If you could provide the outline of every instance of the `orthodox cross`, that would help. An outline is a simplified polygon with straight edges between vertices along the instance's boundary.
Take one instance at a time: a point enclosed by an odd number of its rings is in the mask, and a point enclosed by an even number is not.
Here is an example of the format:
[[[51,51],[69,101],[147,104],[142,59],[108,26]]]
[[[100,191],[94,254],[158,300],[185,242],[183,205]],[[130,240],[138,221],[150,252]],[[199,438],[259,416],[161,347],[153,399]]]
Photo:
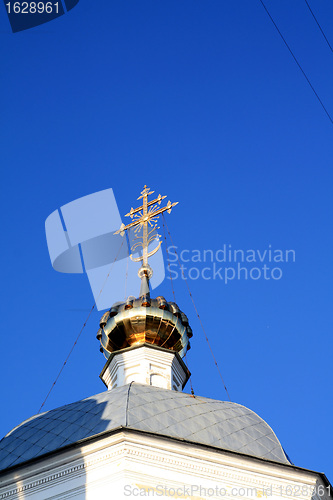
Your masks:
[[[155,193],[145,186],[138,200],[143,199],[143,205],[135,209],[131,208],[130,212],[126,215],[135,220],[127,225],[122,224],[119,230],[114,233],[124,235],[125,231],[134,228],[135,237],[131,249],[133,253],[138,247],[142,247],[142,257],[133,257],[132,253],[130,256],[133,261],[138,262],[142,261],[143,268],[148,266],[148,258],[155,254],[159,249],[161,245],[161,241],[159,241],[157,247],[148,253],[149,244],[160,237],[155,231],[157,229],[158,217],[161,214],[166,211],[170,214],[173,207],[178,204],[178,202],[172,203],[169,200],[165,207],[160,208],[156,207],[167,197],[159,194],[157,198],[151,201],[148,201],[148,196]]]

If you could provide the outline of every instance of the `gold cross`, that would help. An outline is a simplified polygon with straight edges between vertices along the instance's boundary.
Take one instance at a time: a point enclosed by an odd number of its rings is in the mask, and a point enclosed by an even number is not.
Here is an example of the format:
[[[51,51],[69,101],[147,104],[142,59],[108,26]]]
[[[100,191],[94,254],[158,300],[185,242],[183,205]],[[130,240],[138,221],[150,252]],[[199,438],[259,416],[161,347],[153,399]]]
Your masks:
[[[169,200],[165,207],[159,208],[155,206],[156,204],[160,205],[162,201],[167,196],[162,196],[159,194],[157,198],[148,202],[148,196],[154,193],[154,191],[150,191],[146,184],[138,200],[142,198],[143,202],[142,206],[135,209],[131,208],[130,212],[125,216],[130,216],[134,221],[127,225],[122,224],[119,230],[114,233],[124,235],[125,231],[134,228],[134,232],[138,233],[142,228],[143,232],[142,236],[136,235],[131,249],[133,253],[137,247],[141,246],[143,251],[143,255],[134,259],[132,253],[130,256],[132,260],[136,262],[143,261],[143,266],[148,266],[148,258],[155,254],[161,246],[161,241],[159,241],[158,246],[150,252],[148,252],[148,247],[150,243],[156,239],[159,239],[160,235],[154,233],[155,229],[159,229],[157,226],[158,216],[167,210],[170,214],[173,207],[178,204],[178,202],[172,203]]]

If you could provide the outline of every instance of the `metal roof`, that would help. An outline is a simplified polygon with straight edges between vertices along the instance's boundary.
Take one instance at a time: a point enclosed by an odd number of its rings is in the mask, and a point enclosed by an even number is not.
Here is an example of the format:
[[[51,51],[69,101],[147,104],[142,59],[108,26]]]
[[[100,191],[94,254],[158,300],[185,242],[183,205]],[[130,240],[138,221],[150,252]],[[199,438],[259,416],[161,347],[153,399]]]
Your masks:
[[[225,449],[285,464],[290,464],[276,436],[268,424],[252,411],[239,404],[214,400],[150,386],[132,383],[35,416],[25,421],[8,433],[0,442],[0,470],[19,464],[87,438],[121,427],[143,431]]]

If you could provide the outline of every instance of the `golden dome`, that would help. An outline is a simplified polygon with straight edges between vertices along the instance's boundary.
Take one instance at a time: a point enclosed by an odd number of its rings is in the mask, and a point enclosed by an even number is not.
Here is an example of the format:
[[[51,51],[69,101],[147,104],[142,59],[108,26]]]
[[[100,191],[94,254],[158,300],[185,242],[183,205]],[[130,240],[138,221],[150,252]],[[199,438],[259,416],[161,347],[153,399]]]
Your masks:
[[[112,352],[127,348],[136,345],[147,343],[175,351],[177,351],[182,358],[190,347],[189,338],[192,338],[192,331],[188,323],[187,317],[174,302],[168,302],[161,296],[152,300],[148,294],[136,299],[131,297],[124,303],[113,305],[109,311],[103,315],[100,321],[100,327],[97,336],[101,343],[101,351],[108,358]]]

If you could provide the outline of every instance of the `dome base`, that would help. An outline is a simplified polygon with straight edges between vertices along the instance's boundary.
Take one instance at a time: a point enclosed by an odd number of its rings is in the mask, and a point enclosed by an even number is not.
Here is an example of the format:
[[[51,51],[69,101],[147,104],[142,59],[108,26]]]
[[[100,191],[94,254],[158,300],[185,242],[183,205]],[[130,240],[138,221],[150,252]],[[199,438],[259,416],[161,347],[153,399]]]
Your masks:
[[[101,379],[109,390],[134,382],[177,391],[182,391],[189,379],[190,373],[178,353],[170,350],[144,343],[114,352],[110,356],[105,365],[100,375]]]

